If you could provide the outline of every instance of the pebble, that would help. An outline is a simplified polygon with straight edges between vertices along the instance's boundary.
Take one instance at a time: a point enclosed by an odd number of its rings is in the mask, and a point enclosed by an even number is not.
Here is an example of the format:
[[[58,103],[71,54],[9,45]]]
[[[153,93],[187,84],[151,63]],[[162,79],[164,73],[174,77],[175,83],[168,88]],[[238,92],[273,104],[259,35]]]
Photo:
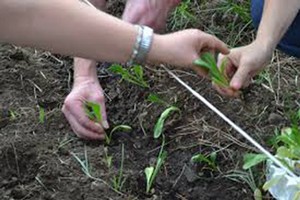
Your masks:
[[[185,171],[184,169],[184,175],[189,183],[192,183],[199,179],[198,175],[189,167],[186,167]]]
[[[280,115],[276,113],[271,113],[268,118],[268,122],[273,125],[276,125],[280,124],[284,122],[284,118]]]

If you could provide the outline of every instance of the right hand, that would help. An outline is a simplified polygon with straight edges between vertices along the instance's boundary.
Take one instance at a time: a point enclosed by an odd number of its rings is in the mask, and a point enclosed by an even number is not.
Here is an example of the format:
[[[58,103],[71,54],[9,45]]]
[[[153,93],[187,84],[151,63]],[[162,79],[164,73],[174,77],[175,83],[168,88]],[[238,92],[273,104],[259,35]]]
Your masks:
[[[216,88],[222,95],[235,97],[238,96],[238,91],[243,88],[247,87],[250,83],[253,77],[263,70],[271,58],[273,50],[268,48],[264,48],[259,42],[255,41],[248,45],[232,49],[228,56],[220,55],[218,61],[219,64],[224,57],[228,58],[226,69],[226,73],[231,79],[229,88],[223,88],[216,86]]]
[[[157,36],[157,41],[158,47],[157,54],[153,55],[149,54],[149,58],[155,60],[155,58],[159,58],[159,60],[171,65],[179,67],[183,67],[190,68],[197,72],[200,76],[206,76],[207,71],[200,67],[194,65],[194,61],[198,59],[202,53],[207,52],[219,52],[226,55],[230,52],[225,43],[224,43],[216,37],[196,29],[189,29],[165,35]]]

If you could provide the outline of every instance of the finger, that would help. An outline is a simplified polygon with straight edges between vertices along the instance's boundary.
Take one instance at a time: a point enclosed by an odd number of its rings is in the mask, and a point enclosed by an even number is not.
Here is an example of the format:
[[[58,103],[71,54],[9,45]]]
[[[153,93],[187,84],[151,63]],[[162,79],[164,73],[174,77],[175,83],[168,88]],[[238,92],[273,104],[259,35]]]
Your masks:
[[[79,102],[81,103],[75,102],[77,103],[73,103],[71,107],[70,104],[66,103],[65,105],[66,109],[70,114],[76,118],[79,124],[85,128],[93,132],[100,134],[104,134],[105,132],[103,128],[99,123],[95,123],[94,121],[90,120],[84,110],[83,103]]]
[[[193,70],[200,76],[207,78],[209,78],[208,75],[208,71],[205,69],[201,67],[197,66],[192,66],[192,70]]]
[[[213,83],[212,82],[213,88],[215,88],[216,89],[218,93],[224,96],[231,97],[239,98],[238,97],[240,96],[240,92],[238,91],[236,91],[231,88],[224,88],[217,85]]]
[[[230,52],[230,51],[225,43],[220,40],[216,37],[208,34],[206,34],[206,38],[207,37],[205,41],[206,41],[206,44],[207,48],[208,48],[214,51],[217,51],[225,55],[229,54]]]
[[[72,129],[77,136],[83,139],[101,140],[102,140],[106,137],[105,136],[104,134],[99,134],[95,132],[93,132],[80,125],[80,124],[77,120],[70,112],[65,109],[64,112],[65,116],[69,122],[70,124]]]
[[[249,66],[248,66],[241,64],[241,66],[239,67],[231,80],[230,85],[233,89],[238,90],[240,90],[245,84],[246,86],[247,81],[251,79],[250,73],[250,69]]]

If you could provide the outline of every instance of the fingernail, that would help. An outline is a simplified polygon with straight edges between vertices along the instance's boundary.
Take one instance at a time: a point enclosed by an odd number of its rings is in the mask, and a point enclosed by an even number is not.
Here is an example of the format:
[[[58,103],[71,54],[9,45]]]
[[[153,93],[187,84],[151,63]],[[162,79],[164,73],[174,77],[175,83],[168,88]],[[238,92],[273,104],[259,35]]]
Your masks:
[[[102,124],[104,128],[104,129],[108,129],[109,127],[109,125],[107,121],[106,120],[102,122]]]

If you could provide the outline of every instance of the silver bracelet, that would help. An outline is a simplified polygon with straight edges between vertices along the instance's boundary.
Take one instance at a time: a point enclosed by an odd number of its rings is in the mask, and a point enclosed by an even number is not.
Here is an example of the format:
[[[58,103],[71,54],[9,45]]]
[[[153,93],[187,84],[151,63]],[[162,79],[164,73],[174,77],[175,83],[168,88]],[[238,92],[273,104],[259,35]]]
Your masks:
[[[140,64],[142,64],[146,59],[151,47],[153,39],[153,29],[150,28],[146,26],[136,25],[138,28],[138,34],[135,45],[134,46],[131,58],[130,59],[126,64],[130,66],[135,63]]]

